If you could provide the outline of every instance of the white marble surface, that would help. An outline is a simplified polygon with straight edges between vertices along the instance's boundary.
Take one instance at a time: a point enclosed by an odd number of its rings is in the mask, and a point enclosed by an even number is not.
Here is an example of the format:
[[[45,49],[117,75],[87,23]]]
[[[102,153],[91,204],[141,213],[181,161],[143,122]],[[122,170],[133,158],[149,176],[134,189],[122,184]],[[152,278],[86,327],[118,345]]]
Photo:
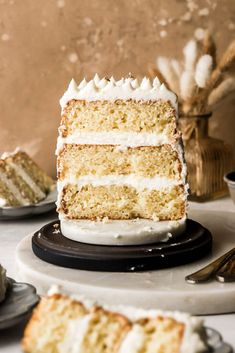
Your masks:
[[[113,305],[130,305],[130,299],[133,306],[149,309],[175,310],[184,311],[197,315],[228,313],[235,310],[235,283],[219,283],[215,281],[198,285],[189,284],[185,282],[185,276],[198,270],[225,253],[234,246],[235,236],[235,218],[233,212],[201,210],[192,209],[189,213],[189,217],[199,222],[213,233],[213,252],[197,261],[173,268],[168,268],[155,271],[147,271],[122,273],[89,271],[66,268],[53,265],[41,260],[32,252],[31,241],[32,235],[25,237],[17,247],[15,259],[17,266],[17,280],[33,284],[41,295],[46,294],[52,283],[59,285],[71,293],[79,293],[102,304]],[[146,257],[151,255],[152,246],[149,243]],[[223,237],[221,242],[221,233]]]
[[[28,220],[0,222],[0,262],[6,267],[8,272],[8,276],[17,278],[17,274],[15,270],[14,257],[15,249],[19,241],[29,234],[36,230],[47,222],[56,218],[56,214],[48,214],[50,215],[39,216],[36,218],[29,218]],[[229,343],[235,348],[235,313],[231,314],[221,315],[210,315],[204,316],[206,325],[218,330],[223,336],[225,341]],[[0,353],[17,353],[21,352],[20,343],[20,339],[22,335],[23,325],[12,328],[4,332],[0,332]],[[235,215],[235,207],[229,197],[224,199],[202,204],[192,203],[191,206],[195,211],[197,209],[202,210],[211,210],[231,212]],[[235,230],[234,232],[234,244],[235,242]]]

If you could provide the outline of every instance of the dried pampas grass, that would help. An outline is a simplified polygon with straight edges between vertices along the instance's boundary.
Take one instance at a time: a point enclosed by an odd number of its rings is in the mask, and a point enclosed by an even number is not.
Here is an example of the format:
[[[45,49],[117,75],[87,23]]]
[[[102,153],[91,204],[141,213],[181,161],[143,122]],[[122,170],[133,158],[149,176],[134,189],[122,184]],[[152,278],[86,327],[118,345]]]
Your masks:
[[[221,82],[223,74],[227,72],[235,63],[235,39],[229,46],[225,52],[222,56],[217,66],[213,72],[212,71],[211,79],[209,83],[210,89],[212,89],[220,82]]]
[[[208,105],[211,106],[212,106],[219,103],[220,102],[228,95],[232,92],[235,91],[235,77],[230,77],[221,82],[210,94],[208,98]]]
[[[197,57],[197,45],[195,40],[190,40],[183,49],[183,52],[185,60],[184,63],[186,64],[184,65],[186,71],[194,71],[194,69]]]
[[[235,64],[235,40],[230,44],[220,59],[217,59],[217,48],[212,36],[208,31],[205,31],[203,39],[199,45],[195,40],[190,40],[183,49],[183,53],[184,59],[183,63],[175,59],[171,59],[164,57],[159,57],[156,62],[158,67],[150,72],[152,77],[157,75],[161,81],[165,83],[170,89],[176,92],[179,97],[179,104],[181,113],[186,114],[204,114],[216,104],[222,100],[225,96],[235,90],[235,77],[225,78]]]
[[[185,100],[189,99],[192,95],[195,87],[195,82],[193,72],[188,71],[184,71],[181,76],[180,81],[180,94],[183,100]]]
[[[173,69],[175,73],[178,78],[179,79],[183,71],[182,67],[178,60],[174,59],[171,59],[170,63],[171,62],[172,69]]]
[[[217,50],[216,45],[212,36],[209,31],[205,31],[205,34],[202,43],[202,55],[203,55],[207,54],[211,56],[213,60],[213,68],[217,67],[216,66],[217,60]]]
[[[213,60],[211,56],[207,54],[202,56],[201,56],[197,63],[195,71],[195,80],[199,88],[205,88],[211,75],[212,70]]]

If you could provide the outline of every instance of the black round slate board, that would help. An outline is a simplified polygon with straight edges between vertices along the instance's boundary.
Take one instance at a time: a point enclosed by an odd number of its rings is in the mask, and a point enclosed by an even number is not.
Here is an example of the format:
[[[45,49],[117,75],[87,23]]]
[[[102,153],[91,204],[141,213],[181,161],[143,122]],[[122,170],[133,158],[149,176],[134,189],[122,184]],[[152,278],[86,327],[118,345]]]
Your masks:
[[[139,271],[154,270],[162,268],[172,267],[192,262],[201,258],[211,251],[212,247],[212,235],[207,229],[195,221],[188,219],[185,232],[181,236],[166,242],[145,245],[127,246],[118,246],[94,245],[73,241],[63,236],[60,230],[59,221],[54,221],[46,225],[34,234],[32,238],[32,248],[35,255],[45,261],[59,266],[78,269],[96,271],[112,271],[120,272]]]

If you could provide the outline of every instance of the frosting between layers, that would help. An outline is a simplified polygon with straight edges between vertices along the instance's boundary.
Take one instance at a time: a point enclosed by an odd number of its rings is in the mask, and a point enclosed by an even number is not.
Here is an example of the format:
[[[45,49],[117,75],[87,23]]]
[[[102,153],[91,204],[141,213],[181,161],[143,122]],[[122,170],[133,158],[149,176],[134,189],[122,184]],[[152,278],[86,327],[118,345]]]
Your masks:
[[[152,146],[158,146],[164,144],[171,144],[172,146],[176,145],[177,143],[173,145],[172,141],[168,138],[166,134],[160,133],[146,133],[124,132],[115,132],[112,131],[108,132],[77,132],[73,133],[66,137],[59,136],[57,140],[57,146],[56,153],[58,156],[65,144],[94,145],[119,145],[125,147]]]
[[[108,175],[102,176],[90,175],[86,175],[78,178],[76,177],[67,177],[62,181],[58,181],[58,191],[60,191],[64,186],[68,184],[72,184],[77,186],[82,187],[89,184],[95,187],[98,186],[123,185],[128,185],[133,187],[137,189],[149,189],[154,190],[152,189],[162,190],[173,187],[177,185],[182,185],[183,181],[181,180],[177,180],[159,176],[155,176],[151,178],[141,177],[137,175],[133,174],[126,175]]]
[[[140,325],[136,324],[134,324],[132,328],[127,334],[122,343],[119,349],[118,353],[138,353],[141,348],[142,347],[145,340],[145,335],[143,329]]]
[[[92,316],[93,315],[89,314],[84,317],[82,317],[74,320],[70,320],[64,340],[58,346],[59,353],[82,353],[81,348],[82,345],[84,341],[84,339],[88,331],[90,322]],[[73,345],[71,348],[71,344]]]
[[[180,353],[200,353],[205,352],[206,348],[205,344],[200,336],[203,325],[203,320],[197,317],[193,317],[186,313],[176,312],[170,312],[158,310],[145,310],[129,306],[124,306],[120,305],[114,306],[109,306],[103,305],[103,309],[119,313],[125,316],[132,321],[136,321],[140,319],[148,317],[152,318],[157,317],[167,317],[172,318],[179,322],[185,324],[185,328]],[[122,343],[118,353],[138,353],[137,347],[141,346],[143,336],[140,334],[140,330],[135,327],[138,325],[133,325],[133,328],[131,329]],[[69,320],[69,327],[66,336],[70,338],[65,340],[68,351],[63,350],[63,353],[68,353],[72,352],[76,353],[80,352],[79,348],[82,337],[77,335],[78,331],[78,328],[76,320]],[[70,297],[83,303],[89,311],[96,303],[79,295],[73,294]],[[48,293],[49,297],[58,293],[63,295],[65,290],[61,291],[58,286],[52,286]],[[88,321],[89,323],[90,313],[81,319],[85,323],[79,322],[79,326],[84,327],[83,334],[85,334]],[[131,344],[135,337],[136,341],[133,348]],[[129,349],[124,351],[125,346]]]
[[[93,79],[88,82],[84,79],[78,86],[74,79],[72,79],[66,91],[60,100],[62,111],[69,101],[74,99],[79,100],[95,101],[100,100],[114,100],[121,99],[126,100],[130,99],[144,101],[152,100],[153,101],[161,99],[166,101],[170,101],[173,107],[177,110],[177,98],[175,94],[167,89],[165,85],[160,83],[157,77],[152,81],[145,77],[139,85],[138,80],[130,77],[116,81],[113,77],[110,79],[104,78],[100,79],[98,75],[96,74]]]

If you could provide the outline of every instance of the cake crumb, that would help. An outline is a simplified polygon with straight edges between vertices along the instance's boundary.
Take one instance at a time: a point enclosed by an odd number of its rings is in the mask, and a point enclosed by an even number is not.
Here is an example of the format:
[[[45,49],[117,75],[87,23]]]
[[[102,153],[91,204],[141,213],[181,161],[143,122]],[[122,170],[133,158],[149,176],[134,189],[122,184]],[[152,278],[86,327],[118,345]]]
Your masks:
[[[53,234],[59,234],[60,232],[60,230],[59,229],[55,229],[53,232]]]
[[[159,221],[159,217],[157,215],[153,214],[153,220],[155,221]]]
[[[109,221],[110,221],[108,217],[107,216],[102,219],[102,223],[105,224],[109,223]]]

